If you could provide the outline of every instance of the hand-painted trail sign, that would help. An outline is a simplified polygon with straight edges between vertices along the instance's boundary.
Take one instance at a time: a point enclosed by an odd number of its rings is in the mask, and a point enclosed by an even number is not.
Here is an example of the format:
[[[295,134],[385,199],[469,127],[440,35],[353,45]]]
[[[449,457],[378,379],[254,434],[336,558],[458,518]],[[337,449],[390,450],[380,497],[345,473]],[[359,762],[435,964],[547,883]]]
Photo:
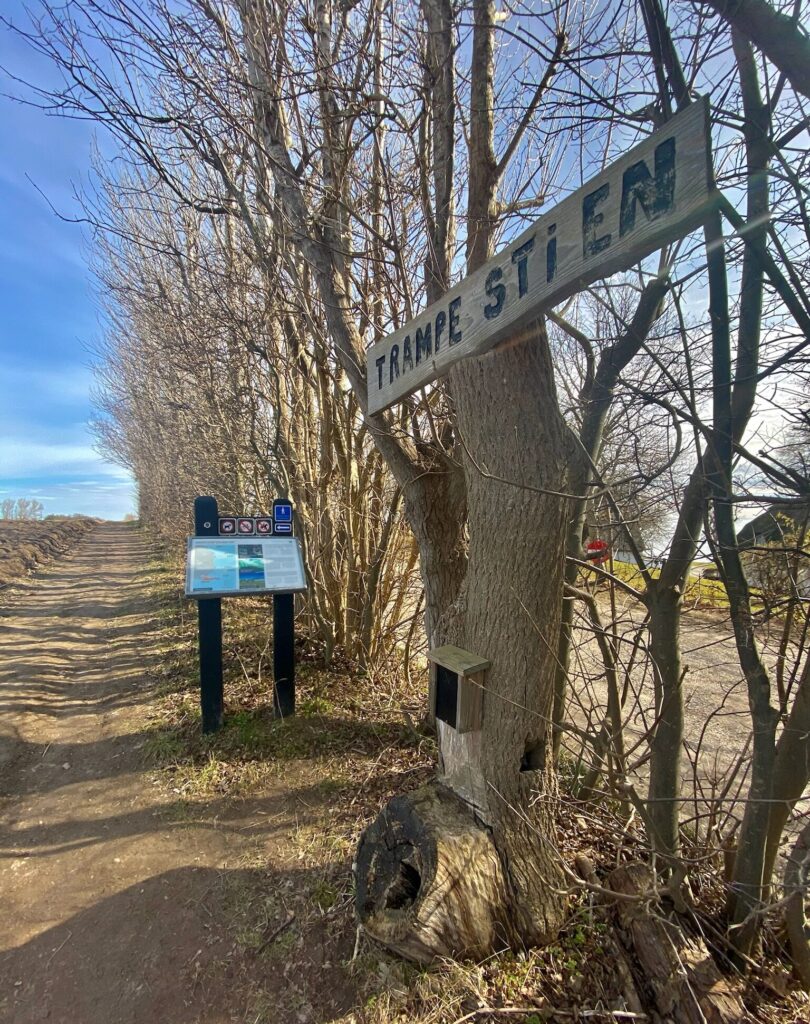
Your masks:
[[[689,107],[527,228],[515,241],[405,325],[372,347],[367,354],[368,412],[378,412],[439,377],[461,358],[482,354],[538,317],[543,309],[555,305],[598,279],[628,268],[659,247],[689,232],[704,221],[713,191],[709,146],[708,103],[700,100]]]
[[[202,732],[212,732],[221,727],[223,720],[222,629],[221,597],[273,592],[274,618],[274,686],[273,701],[276,715],[284,718],[295,713],[294,593],[307,588],[300,547],[293,535],[293,505],[281,498],[274,502],[272,517],[220,517],[214,497],[198,497],[195,501],[195,537],[188,539],[186,595],[198,600]]]

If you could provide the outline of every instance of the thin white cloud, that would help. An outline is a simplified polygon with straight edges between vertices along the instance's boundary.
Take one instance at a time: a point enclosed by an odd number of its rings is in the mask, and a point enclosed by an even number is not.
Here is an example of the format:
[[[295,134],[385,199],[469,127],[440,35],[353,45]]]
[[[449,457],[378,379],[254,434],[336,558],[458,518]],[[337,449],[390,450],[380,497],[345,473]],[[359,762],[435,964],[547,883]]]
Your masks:
[[[30,394],[36,394],[40,401],[46,400],[60,404],[86,403],[89,399],[90,390],[93,380],[91,368],[73,364],[58,367],[42,368],[27,365],[10,365],[6,363],[3,369],[3,377],[2,390],[5,404],[13,402],[16,395],[19,399],[18,403],[21,407],[24,400],[30,401]]]
[[[130,476],[127,471],[106,461],[88,444],[65,442],[42,441],[23,435],[0,438],[0,476],[17,479],[51,477],[79,474],[96,477],[101,476],[129,482]]]

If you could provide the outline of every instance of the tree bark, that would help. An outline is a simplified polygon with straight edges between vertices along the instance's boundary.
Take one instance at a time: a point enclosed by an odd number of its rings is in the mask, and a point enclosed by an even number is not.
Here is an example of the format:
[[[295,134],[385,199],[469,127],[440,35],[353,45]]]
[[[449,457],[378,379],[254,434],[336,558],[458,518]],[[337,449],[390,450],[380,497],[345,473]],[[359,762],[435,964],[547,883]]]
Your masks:
[[[790,714],[778,741],[772,777],[771,803],[767,826],[767,839],[763,877],[765,885],[769,884],[772,878],[781,838],[790,813],[810,780],[810,658],[806,662]]]
[[[667,857],[676,856],[679,846],[679,823],[681,774],[680,770],[684,723],[682,688],[683,672],[680,647],[681,591],[678,585],[660,587],[657,580],[644,597],[649,613],[650,656],[653,665],[656,705],[655,727],[650,745],[650,777],[648,791],[648,813],[654,834],[650,838],[656,852]]]
[[[464,623],[453,642],[492,661],[483,698],[483,730],[477,738],[455,737],[455,744],[442,744],[444,774],[463,783],[490,828],[509,883],[513,912],[526,942],[546,941],[562,923],[561,872],[553,841],[554,788],[550,730],[563,579],[566,520],[570,503],[558,495],[567,490],[568,470],[578,459],[578,450],[558,410],[550,352],[544,326],[539,322],[532,334],[484,357],[459,364],[451,373],[459,433],[467,455],[465,462],[469,514],[470,558],[463,591]]]
[[[480,959],[515,942],[517,937],[507,912],[508,898],[506,881],[490,834],[477,823],[464,802],[443,786],[429,786],[391,800],[361,838],[355,861],[357,915],[369,936],[402,956],[425,964],[437,957],[469,957]]]
[[[741,1024],[750,1020],[740,996],[720,973],[705,943],[695,935],[687,936],[674,915],[666,915],[662,907],[649,900],[654,891],[655,877],[650,868],[643,864],[633,864],[613,870],[609,879],[610,888],[616,892],[639,897],[638,902],[617,901],[617,917],[638,962],[642,969],[646,987],[652,991],[660,1014],[675,1024]]]

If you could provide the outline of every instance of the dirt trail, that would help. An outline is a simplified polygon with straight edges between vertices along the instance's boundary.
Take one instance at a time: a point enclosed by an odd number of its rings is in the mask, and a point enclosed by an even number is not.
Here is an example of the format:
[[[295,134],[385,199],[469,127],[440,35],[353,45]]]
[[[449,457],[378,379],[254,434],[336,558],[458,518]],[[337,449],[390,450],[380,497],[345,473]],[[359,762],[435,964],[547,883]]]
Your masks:
[[[149,672],[158,657],[158,624],[148,588],[150,550],[141,534],[129,524],[105,523],[83,540],[73,554],[0,597],[0,1008],[2,1024],[47,1020],[61,1024],[183,1024],[244,1020],[231,976],[238,958],[221,923],[223,903],[238,885],[265,884],[272,875],[273,837],[294,825],[300,808],[294,788],[240,803],[215,801],[189,815],[145,769],[143,750],[151,685]],[[271,868],[257,871],[256,849]]]

